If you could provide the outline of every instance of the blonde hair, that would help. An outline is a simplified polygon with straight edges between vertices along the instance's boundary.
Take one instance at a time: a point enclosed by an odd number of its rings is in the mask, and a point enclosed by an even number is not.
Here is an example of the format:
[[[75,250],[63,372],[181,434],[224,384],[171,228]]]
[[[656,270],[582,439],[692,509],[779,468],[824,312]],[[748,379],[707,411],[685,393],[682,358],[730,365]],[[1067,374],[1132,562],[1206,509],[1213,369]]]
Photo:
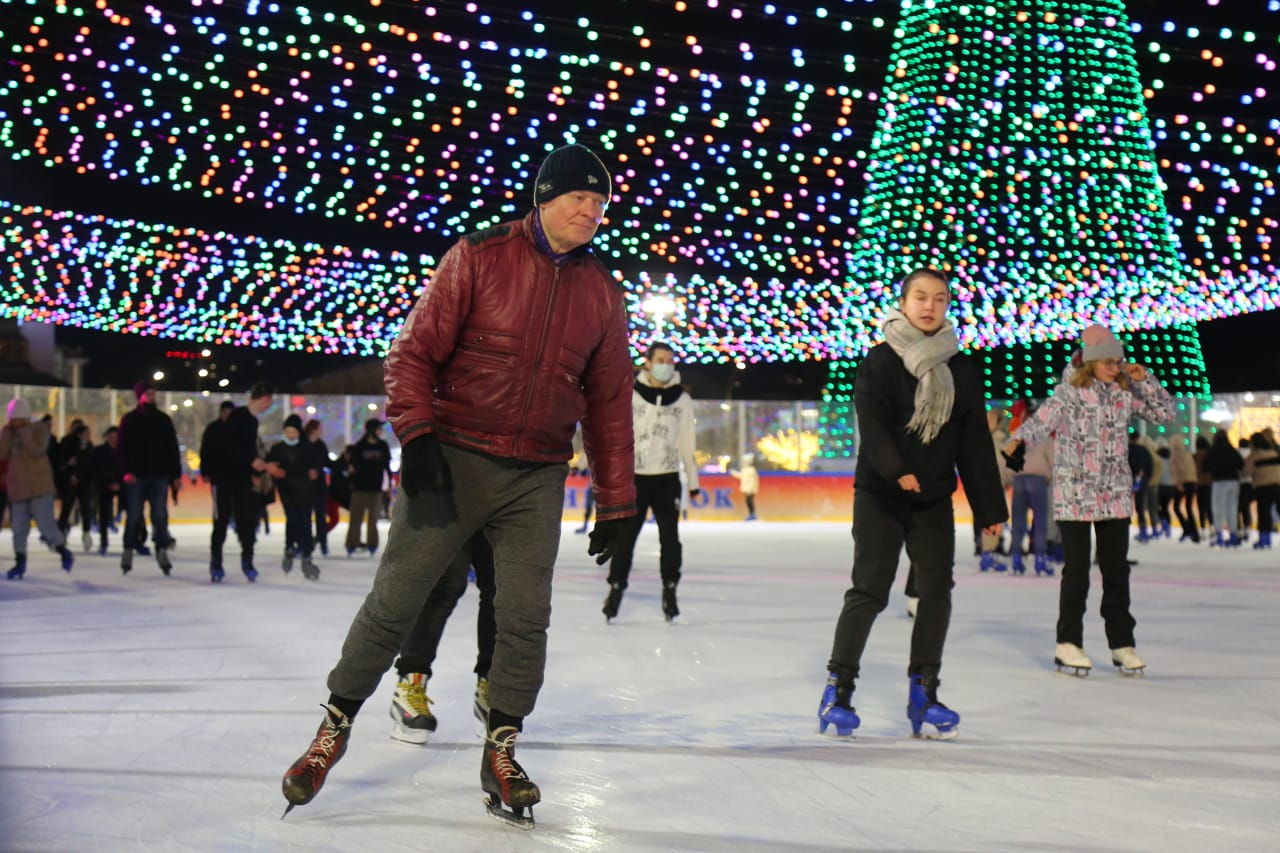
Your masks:
[[[1098,359],[1081,363],[1075,367],[1068,379],[1068,383],[1078,388],[1086,388],[1096,379],[1095,366],[1099,363]],[[1121,368],[1116,381],[1122,389],[1129,390],[1130,380],[1128,373]]]

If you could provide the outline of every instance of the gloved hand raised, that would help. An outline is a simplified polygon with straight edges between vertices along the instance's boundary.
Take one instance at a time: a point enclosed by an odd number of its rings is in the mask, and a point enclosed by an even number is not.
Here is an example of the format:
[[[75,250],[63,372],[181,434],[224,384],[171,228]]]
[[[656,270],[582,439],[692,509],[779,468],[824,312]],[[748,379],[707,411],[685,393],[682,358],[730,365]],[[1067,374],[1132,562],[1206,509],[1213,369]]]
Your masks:
[[[410,501],[409,508],[412,526],[442,527],[458,519],[453,500],[453,483],[450,469],[437,437],[431,432],[413,440],[403,447],[401,454],[401,488]]]
[[[1016,448],[1012,453],[1002,452],[1002,455],[1006,461],[1006,465],[1009,470],[1017,473],[1022,471],[1025,466],[1026,448],[1025,442],[1019,442]]]
[[[596,564],[602,565],[611,559],[617,551],[627,545],[630,537],[634,518],[629,517],[598,521],[590,533],[589,540],[588,555],[596,557]]]

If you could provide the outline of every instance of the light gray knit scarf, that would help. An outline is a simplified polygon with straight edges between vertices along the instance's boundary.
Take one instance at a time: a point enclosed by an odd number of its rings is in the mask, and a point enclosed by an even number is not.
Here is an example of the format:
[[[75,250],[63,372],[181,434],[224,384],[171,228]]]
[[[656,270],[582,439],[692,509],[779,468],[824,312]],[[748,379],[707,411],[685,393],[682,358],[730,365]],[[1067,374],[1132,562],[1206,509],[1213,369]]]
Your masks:
[[[946,363],[958,352],[958,341],[952,322],[948,319],[934,335],[927,335],[912,325],[898,309],[889,308],[883,326],[886,341],[903,361],[906,368],[918,381],[914,399],[914,413],[907,425],[908,430],[918,433],[922,443],[929,444],[951,417],[955,394],[953,377]]]

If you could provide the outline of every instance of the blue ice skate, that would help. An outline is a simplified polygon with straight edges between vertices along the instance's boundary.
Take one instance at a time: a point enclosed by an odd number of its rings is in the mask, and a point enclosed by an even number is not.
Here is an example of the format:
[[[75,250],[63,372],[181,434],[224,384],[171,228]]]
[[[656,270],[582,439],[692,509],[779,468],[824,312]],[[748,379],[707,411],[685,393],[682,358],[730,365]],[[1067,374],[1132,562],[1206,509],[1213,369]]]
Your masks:
[[[981,553],[980,562],[980,571],[985,572],[989,571],[1002,572],[1007,570],[1007,565],[997,559],[993,552],[985,551]]]
[[[837,686],[837,674],[830,673],[818,708],[818,734],[826,734],[829,726],[835,726],[835,736],[843,738],[851,737],[854,730],[860,726],[860,720],[850,703],[853,685],[848,685],[848,694],[841,696],[844,691],[844,686]]]
[[[1044,575],[1051,577],[1054,575],[1054,568],[1049,564],[1045,554],[1036,554],[1034,558],[1034,568],[1036,576]]]
[[[915,737],[923,737],[931,739],[950,739],[956,737],[960,716],[937,700],[937,688],[940,682],[937,676],[929,675],[911,675],[907,713]],[[925,725],[931,726],[934,731],[922,730]]]

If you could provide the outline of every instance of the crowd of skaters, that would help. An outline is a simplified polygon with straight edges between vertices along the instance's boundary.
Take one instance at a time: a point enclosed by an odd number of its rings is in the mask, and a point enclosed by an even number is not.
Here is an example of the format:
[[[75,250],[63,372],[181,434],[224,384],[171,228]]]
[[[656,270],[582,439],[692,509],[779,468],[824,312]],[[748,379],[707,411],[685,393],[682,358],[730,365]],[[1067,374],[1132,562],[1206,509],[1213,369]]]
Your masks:
[[[0,438],[0,524],[7,509],[13,533],[14,563],[6,577],[21,580],[28,567],[30,528],[36,526],[41,543],[57,553],[62,568],[70,573],[74,564],[74,528],[79,526],[84,553],[107,557],[113,535],[119,535],[120,569],[128,575],[137,557],[153,557],[165,576],[171,572],[174,541],[169,525],[169,506],[183,487],[183,467],[176,428],[170,416],[157,406],[154,383],[140,380],[133,389],[137,405],[102,431],[97,444],[87,423],[75,418],[62,438],[53,435],[51,414],[35,419],[28,400],[18,397],[8,402]],[[233,531],[240,547],[240,568],[247,580],[256,580],[255,549],[258,532],[270,533],[267,507],[278,500],[286,519],[281,567],[287,574],[298,560],[307,579],[319,578],[315,554],[328,555],[328,535],[340,521],[340,508],[350,508],[346,554],[376,553],[379,545],[377,523],[390,499],[385,487],[391,482],[391,449],[381,435],[385,424],[377,418],[366,421],[362,434],[338,454],[330,454],[319,420],[304,421],[295,413],[285,419],[280,439],[269,447],[260,436],[258,417],[273,404],[274,388],[262,381],[253,386],[244,405],[222,401],[217,418],[206,426],[199,447],[199,471],[210,487],[213,525],[210,543],[210,579],[218,583],[225,578],[223,554],[227,534]]]

